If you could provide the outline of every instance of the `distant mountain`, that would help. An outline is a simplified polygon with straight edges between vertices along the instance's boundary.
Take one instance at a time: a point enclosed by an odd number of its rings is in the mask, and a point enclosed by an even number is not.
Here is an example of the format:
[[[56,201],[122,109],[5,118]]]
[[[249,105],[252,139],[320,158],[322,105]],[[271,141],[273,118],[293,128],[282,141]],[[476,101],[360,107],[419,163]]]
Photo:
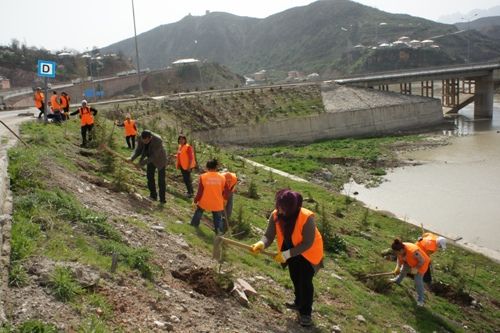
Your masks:
[[[443,23],[452,24],[459,22],[467,22],[467,20],[480,18],[494,16],[500,16],[500,5],[487,9],[474,9],[466,13],[455,12],[455,13],[449,15],[445,15],[438,18],[438,21]]]
[[[374,46],[385,41],[393,41],[402,36],[421,40],[440,35],[448,35],[457,31],[456,27],[402,14],[392,14],[348,0],[320,0],[305,6],[290,9],[263,19],[236,16],[231,14],[217,12],[201,16],[187,16],[178,22],[160,26],[138,36],[142,67],[159,68],[168,66],[173,61],[180,58],[197,58],[220,63],[241,74],[250,73],[264,68],[279,71],[299,70],[307,72],[344,71],[348,68],[340,67],[339,60],[356,45]],[[102,48],[104,52],[123,52],[126,56],[134,57],[134,44],[132,38]]]
[[[455,23],[455,25],[458,29],[463,30],[474,29],[491,38],[494,39],[500,40],[500,16],[492,16],[490,17],[486,17],[474,20],[469,23],[463,22]]]

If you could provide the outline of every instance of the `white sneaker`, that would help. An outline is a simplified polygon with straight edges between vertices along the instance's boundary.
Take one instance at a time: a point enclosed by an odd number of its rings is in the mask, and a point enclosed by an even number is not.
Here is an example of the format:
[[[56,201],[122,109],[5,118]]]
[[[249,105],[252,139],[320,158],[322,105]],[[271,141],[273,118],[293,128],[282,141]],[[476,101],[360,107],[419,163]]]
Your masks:
[[[417,301],[417,306],[419,307],[423,307],[424,306],[424,302],[422,301]]]
[[[394,283],[396,283],[397,279],[398,278],[391,278],[390,277],[389,282]]]

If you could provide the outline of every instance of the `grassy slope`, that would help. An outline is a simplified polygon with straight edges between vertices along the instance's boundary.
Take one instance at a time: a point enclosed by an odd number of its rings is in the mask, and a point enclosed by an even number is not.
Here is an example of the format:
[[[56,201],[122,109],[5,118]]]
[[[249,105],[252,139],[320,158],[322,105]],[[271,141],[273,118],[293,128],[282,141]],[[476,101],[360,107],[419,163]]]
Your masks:
[[[435,267],[434,278],[448,283],[457,288],[472,289],[474,297],[483,305],[481,310],[460,306],[438,296],[430,295],[427,308],[416,308],[413,296],[413,283],[409,279],[403,284],[406,288],[394,287],[387,293],[376,293],[355,278],[358,272],[389,271],[394,263],[382,260],[380,250],[387,248],[395,235],[412,242],[420,231],[412,226],[377,212],[369,212],[358,204],[316,185],[297,183],[243,164],[219,149],[196,143],[198,158],[202,164],[211,156],[218,156],[225,166],[238,174],[241,180],[236,197],[233,218],[263,229],[273,205],[273,194],[278,189],[286,187],[302,192],[307,199],[305,205],[317,213],[317,222],[321,225],[325,220],[335,234],[347,243],[348,250],[339,254],[327,253],[326,266],[315,279],[316,294],[315,317],[319,331],[329,332],[332,324],[340,324],[344,332],[382,332],[396,330],[407,324],[422,332],[443,331],[462,332],[462,324],[477,332],[495,331],[500,325],[498,303],[500,294],[496,277],[500,272],[500,266],[482,256],[451,246],[448,251],[434,256]],[[19,148],[12,149],[10,170],[15,196],[15,210],[13,232],[13,249],[21,249],[23,260],[36,252],[56,260],[70,259],[89,264],[103,270],[109,267],[109,257],[105,250],[105,244],[115,244],[126,253],[136,251],[121,243],[119,237],[113,241],[113,228],[107,228],[105,220],[96,228],[86,225],[90,218],[99,215],[80,206],[74,195],[66,193],[65,188],[48,194],[44,188],[44,172],[41,166],[48,155],[63,167],[76,169],[75,160],[66,156],[71,143],[63,138],[63,128],[33,124],[23,126],[23,134],[31,137],[32,149]],[[282,288],[291,289],[288,273],[267,260],[237,251],[226,251],[231,270],[250,276],[260,275],[269,276],[281,286],[260,284],[258,290],[262,297],[255,300],[250,310],[242,309],[242,315],[246,316],[253,312],[269,315],[269,305],[282,310],[282,301],[292,296]],[[189,202],[178,197],[175,188],[182,188],[179,177],[169,187],[171,200],[164,211],[151,212],[164,221],[165,226],[171,233],[181,233],[194,248],[195,252],[209,253],[212,246],[211,232],[204,228],[199,236],[187,225],[174,223],[178,218],[185,221],[190,218]],[[82,323],[92,322],[90,295],[84,294],[76,298],[75,305],[82,304]],[[55,226],[47,231],[29,216],[43,216]],[[165,128],[162,135],[170,140],[167,144],[172,152],[175,134]],[[246,194],[251,183],[257,186],[258,200],[249,198]],[[71,141],[78,141],[78,126],[74,123],[70,125]],[[143,176],[132,173],[128,183],[139,184],[144,183]],[[114,137],[119,146],[124,145],[122,134],[115,131]],[[366,324],[359,323],[354,317],[361,313],[367,320]],[[133,261],[121,269],[130,270],[137,269]],[[34,195],[39,205],[25,205]],[[242,240],[249,243],[257,239],[257,234]],[[75,221],[76,215],[76,228],[70,229],[67,223]],[[116,173],[103,175],[111,180],[117,177]],[[332,276],[333,271],[342,277],[341,281]],[[371,240],[366,239],[362,232],[371,234]],[[175,172],[170,166],[166,173],[171,175]],[[141,223],[132,219],[123,223]],[[284,315],[272,314],[282,320]],[[140,188],[141,194],[146,194],[145,188]],[[476,278],[472,278],[477,266]],[[118,148],[122,154],[126,151]]]

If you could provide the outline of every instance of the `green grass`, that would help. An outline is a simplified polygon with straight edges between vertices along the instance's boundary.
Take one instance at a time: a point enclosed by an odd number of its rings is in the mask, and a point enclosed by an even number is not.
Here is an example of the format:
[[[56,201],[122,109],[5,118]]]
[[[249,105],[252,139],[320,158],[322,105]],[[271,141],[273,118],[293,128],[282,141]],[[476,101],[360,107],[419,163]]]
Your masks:
[[[80,286],[74,279],[71,271],[69,268],[61,267],[56,267],[53,273],[49,282],[49,286],[52,290],[55,297],[59,300],[63,302],[67,302],[72,300],[78,295],[83,293],[83,290]]]
[[[274,194],[279,189],[289,187],[302,193],[306,199],[303,206],[315,212],[318,225],[322,227],[322,221],[329,221],[330,247],[326,254],[325,267],[315,278],[315,320],[323,326],[317,331],[328,332],[327,328],[338,323],[344,332],[384,332],[392,330],[400,331],[406,323],[421,332],[463,332],[454,322],[469,326],[469,331],[490,332],[500,326],[500,311],[492,301],[500,299],[500,292],[496,278],[500,272],[500,266],[483,256],[450,245],[448,251],[434,255],[434,278],[458,288],[471,289],[483,306],[481,310],[464,308],[450,300],[430,294],[425,310],[415,307],[413,280],[403,281],[403,287],[393,287],[382,293],[376,293],[366,284],[356,278],[357,274],[392,270],[395,264],[382,258],[380,252],[389,247],[393,237],[400,237],[405,241],[415,241],[420,233],[419,228],[378,212],[368,211],[358,202],[314,184],[298,183],[274,174],[254,168],[234,158],[234,152],[196,143],[198,161],[202,166],[209,157],[218,157],[223,165],[236,173],[240,179],[234,199],[233,219],[253,228],[242,241],[250,245],[261,237],[255,228],[264,230],[274,205]],[[23,135],[43,137],[46,130],[52,139],[43,148],[32,141],[33,148],[15,148],[9,153],[12,158],[10,169],[15,197],[15,208],[13,228],[13,258],[20,263],[39,251],[54,260],[74,260],[92,265],[100,269],[109,269],[111,253],[119,253],[122,270],[138,270],[144,278],[161,279],[163,273],[151,264],[156,254],[147,248],[132,248],[124,244],[106,217],[86,209],[70,194],[52,188],[44,181],[43,156],[59,155],[58,163],[74,165],[73,157],[65,157],[69,143],[51,144],[60,140],[61,128],[32,124],[23,126]],[[245,151],[245,155],[265,164],[300,175],[307,175],[306,171],[314,173],[326,158],[340,157],[361,159],[367,163],[389,156],[388,145],[403,138],[381,138],[373,139],[328,141],[300,147],[257,148]],[[259,284],[258,292],[269,306],[281,308],[283,301],[292,297],[290,279],[287,271],[282,269],[271,260],[262,256],[254,256],[243,250],[226,248],[224,267],[245,277],[261,275],[272,278],[277,284]],[[193,213],[190,204],[173,185],[169,183],[167,208],[147,212],[162,221],[168,232],[182,235],[196,252],[211,253],[213,245],[213,231],[203,225],[198,232],[187,224]],[[91,319],[89,309],[106,300],[92,300],[86,294],[75,297],[86,305],[81,309],[83,326],[101,328],[101,323]],[[128,182],[142,194],[147,194],[144,176],[130,171]],[[173,125],[159,128],[169,147],[174,148],[176,136]],[[269,313],[269,307],[252,303],[252,312]],[[123,147],[123,135],[115,131],[113,138],[118,147]],[[253,182],[259,199],[250,198],[247,191]],[[368,320],[364,326],[353,318],[360,313]],[[111,181],[117,176],[112,172],[97,171]],[[146,227],[143,222],[126,219],[120,222]],[[178,171],[169,166],[166,174],[177,175]],[[123,156],[128,152],[123,148],[116,148]],[[342,276],[342,282],[333,277],[332,273]],[[407,137],[402,140],[419,140],[419,137]],[[360,233],[370,233],[370,241]],[[286,153],[281,157],[271,155],[277,153]],[[102,162],[96,158],[95,163],[99,167]],[[476,266],[478,274],[472,278]]]

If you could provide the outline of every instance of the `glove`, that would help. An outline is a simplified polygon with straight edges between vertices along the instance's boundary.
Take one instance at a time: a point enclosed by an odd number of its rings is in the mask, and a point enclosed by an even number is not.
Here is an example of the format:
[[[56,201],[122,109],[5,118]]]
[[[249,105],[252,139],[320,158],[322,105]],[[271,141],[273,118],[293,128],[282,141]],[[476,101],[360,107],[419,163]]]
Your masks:
[[[278,253],[274,258],[274,259],[277,263],[282,264],[286,263],[286,262],[290,257],[290,252],[288,249],[287,251],[281,252]]]
[[[265,246],[264,242],[260,241],[257,242],[250,246],[252,247],[251,248],[250,251],[255,254],[257,254],[261,252],[264,248]]]
[[[416,275],[418,273],[418,269],[416,268],[412,268],[410,272],[411,274]]]

